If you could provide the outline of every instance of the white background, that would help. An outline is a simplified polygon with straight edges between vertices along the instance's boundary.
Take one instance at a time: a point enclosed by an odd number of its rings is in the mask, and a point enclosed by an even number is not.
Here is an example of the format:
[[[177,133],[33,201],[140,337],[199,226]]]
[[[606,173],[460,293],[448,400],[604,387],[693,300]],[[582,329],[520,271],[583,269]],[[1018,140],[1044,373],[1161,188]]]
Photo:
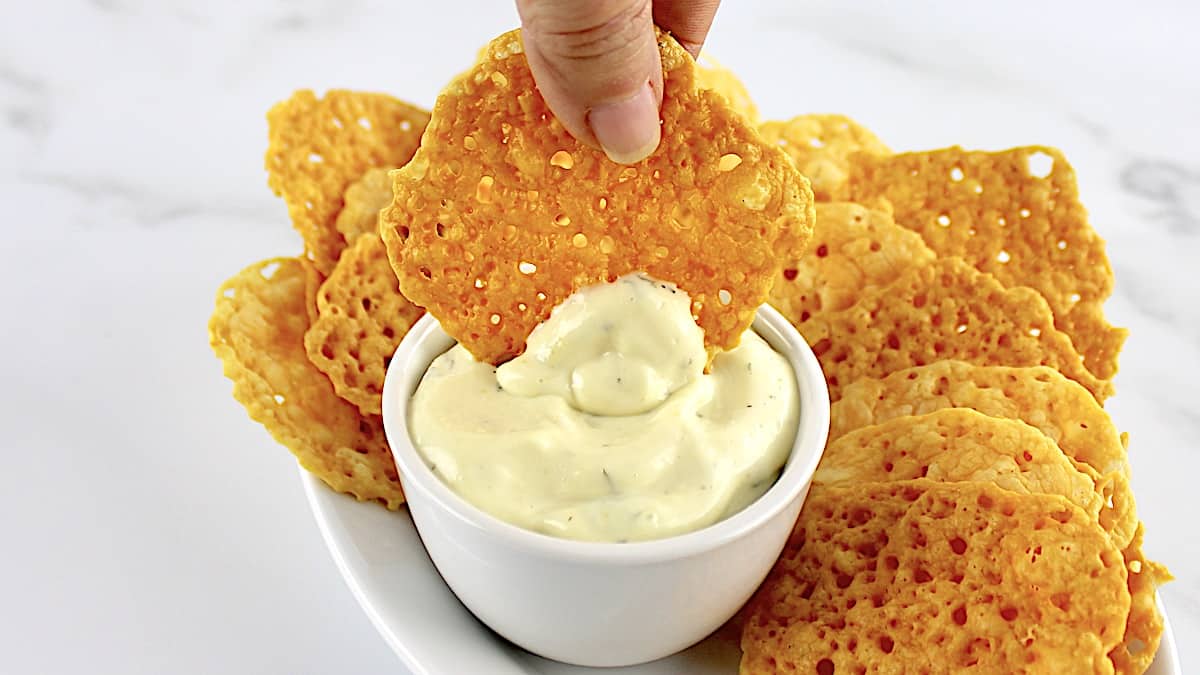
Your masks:
[[[326,553],[303,498],[291,457],[238,408],[207,344],[205,327],[218,283],[252,261],[300,251],[283,205],[267,191],[262,163],[266,108],[298,87],[385,90],[425,106],[489,37],[515,25],[515,12],[506,0],[420,2],[315,0],[5,2],[0,20],[0,383],[0,673],[403,673],[403,669],[361,614]],[[1118,282],[1109,317],[1132,329],[1110,411],[1132,438],[1134,482],[1151,557],[1168,563],[1179,579],[1162,590],[1187,665],[1200,665],[1200,529],[1194,519],[1200,464],[1200,86],[1199,9],[1187,2],[882,3],[729,0],[717,20],[710,51],[742,75],[767,118],[826,111],[848,112],[900,151],[958,144],[986,149],[1033,142],[1060,145],[1075,165],[1095,225],[1107,239]]]

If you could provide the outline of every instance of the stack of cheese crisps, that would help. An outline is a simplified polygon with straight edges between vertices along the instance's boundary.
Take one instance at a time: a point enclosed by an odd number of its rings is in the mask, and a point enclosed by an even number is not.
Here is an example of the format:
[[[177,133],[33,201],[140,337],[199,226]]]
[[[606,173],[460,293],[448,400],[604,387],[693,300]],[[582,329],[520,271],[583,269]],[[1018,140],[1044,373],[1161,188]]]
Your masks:
[[[1127,440],[1104,410],[1125,332],[1107,324],[1100,309],[1114,284],[1102,241],[1087,222],[1070,165],[1051,148],[1029,147],[994,153],[950,149],[893,155],[873,134],[843,116],[804,116],[786,123],[764,122],[761,132],[779,143],[812,178],[818,200],[816,230],[808,252],[785,262],[770,299],[800,330],[821,360],[833,402],[830,440],[804,509],[782,557],[742,616],[743,673],[986,672],[1144,672],[1153,660],[1163,629],[1154,587],[1169,578],[1165,569],[1142,558],[1142,528],[1130,492]]]
[[[437,116],[384,94],[334,90],[321,97],[302,90],[270,110],[266,164],[270,187],[283,198],[305,245],[303,255],[257,262],[223,284],[209,328],[211,344],[234,383],[234,396],[303,466],[335,490],[398,509],[405,499],[382,429],[382,384],[392,353],[424,310],[408,298],[421,298],[451,334],[482,358],[496,362],[519,351],[526,334],[575,288],[632,271],[649,271],[688,289],[712,352],[736,342],[772,286],[776,250],[802,251],[812,229],[812,191],[784,153],[762,139],[746,114],[753,105],[737,78],[718,66],[698,68],[682,48],[664,35],[660,42],[667,90],[663,144],[640,168],[616,166],[568,135],[535,92],[516,31],[503,35],[481,50],[474,66],[451,82],[437,102]],[[656,230],[646,224],[670,218],[689,227]],[[738,246],[703,245],[721,238]],[[381,210],[398,222],[380,223]]]
[[[397,509],[405,503],[397,472],[382,430],[381,399],[383,375],[397,344],[423,311],[401,296],[377,227],[378,211],[392,199],[388,171],[409,161],[416,150],[430,113],[383,94],[331,91],[321,98],[302,90],[274,107],[268,115],[270,139],[266,160],[270,186],[285,199],[294,225],[304,239],[304,254],[252,264],[221,287],[209,329],[211,343],[234,385],[234,397],[308,469],[336,490]]]
[[[1057,151],[1036,146],[992,154],[959,149],[894,155],[873,133],[842,115],[804,115],[786,122],[762,122],[742,82],[717,64],[695,66],[671,39],[660,39],[666,75],[663,147],[638,167],[617,167],[566,135],[535,92],[514,33],[484,47],[475,66],[448,86],[433,115],[386,95],[343,91],[297,93],[271,110],[267,173],[304,241],[304,254],[255,263],[222,285],[208,331],[238,399],[308,469],[336,490],[395,509],[405,501],[381,425],[381,388],[389,357],[426,305],[478,357],[496,361],[519,351],[527,332],[576,287],[636,268],[660,273],[687,288],[712,350],[736,339],[765,295],[801,330],[822,362],[833,400],[831,438],[806,506],[775,569],[740,617],[743,673],[990,672],[1144,672],[1163,633],[1154,590],[1169,575],[1141,555],[1143,531],[1130,493],[1127,442],[1104,410],[1125,332],[1106,324],[1101,308],[1114,283],[1102,242],[1088,224],[1071,168]]]

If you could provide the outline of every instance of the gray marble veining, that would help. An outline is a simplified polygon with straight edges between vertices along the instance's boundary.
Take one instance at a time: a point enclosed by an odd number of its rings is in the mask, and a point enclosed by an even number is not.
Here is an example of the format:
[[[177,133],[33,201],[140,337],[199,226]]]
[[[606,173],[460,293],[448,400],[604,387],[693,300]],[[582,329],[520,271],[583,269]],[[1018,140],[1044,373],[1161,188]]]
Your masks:
[[[0,238],[0,346],[7,357],[0,366],[0,447],[5,453],[0,504],[7,532],[0,570],[7,612],[0,612],[0,652],[14,672],[395,672],[396,660],[345,591],[316,535],[287,456],[237,408],[207,346],[204,327],[219,282],[254,260],[301,250],[284,207],[265,187],[265,110],[297,87],[384,90],[426,106],[487,38],[515,25],[514,6],[502,0],[421,3],[390,0],[225,0],[217,1],[63,0],[12,7],[0,25],[0,199],[5,237]],[[1134,481],[1151,557],[1167,562],[1178,578],[1161,591],[1188,665],[1200,664],[1200,528],[1191,516],[1200,459],[1200,121],[1199,6],[1163,0],[1093,3],[1083,15],[1076,4],[1021,0],[1002,6],[821,0],[742,0],[724,5],[708,46],[743,77],[766,117],[833,111],[858,118],[898,151],[954,144],[990,150],[1030,142],[1060,146],[1075,167],[1092,222],[1106,240],[1117,283],[1106,309],[1113,323],[1131,329],[1110,409],[1120,428],[1130,432]]]

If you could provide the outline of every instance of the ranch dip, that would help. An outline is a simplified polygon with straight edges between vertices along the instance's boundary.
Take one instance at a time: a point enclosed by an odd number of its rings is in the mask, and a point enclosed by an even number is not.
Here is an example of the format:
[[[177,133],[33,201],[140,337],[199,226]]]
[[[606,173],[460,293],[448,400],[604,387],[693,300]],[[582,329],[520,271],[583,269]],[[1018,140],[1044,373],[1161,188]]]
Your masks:
[[[579,290],[553,310],[549,319],[532,330],[525,353],[498,367],[477,361],[459,344],[433,361],[411,399],[409,426],[414,444],[431,470],[458,495],[487,513],[523,528],[569,539],[612,542],[650,540],[694,531],[733,515],[763,494],[773,484],[786,460],[795,436],[799,412],[796,379],[788,362],[752,330],[745,333],[738,348],[717,355],[708,374],[703,334],[691,314],[691,300],[681,289],[638,274]]]

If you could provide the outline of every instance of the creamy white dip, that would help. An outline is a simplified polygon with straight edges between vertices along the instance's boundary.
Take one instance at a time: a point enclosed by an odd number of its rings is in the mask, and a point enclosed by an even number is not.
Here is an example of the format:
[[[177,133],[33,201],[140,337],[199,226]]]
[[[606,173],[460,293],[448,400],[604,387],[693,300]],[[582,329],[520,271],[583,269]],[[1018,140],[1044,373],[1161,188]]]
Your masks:
[[[693,319],[688,295],[670,284],[631,274],[612,283],[583,288],[565,301],[530,334],[525,353],[498,367],[476,361],[466,349],[457,345],[433,361],[411,400],[409,427],[415,446],[434,473],[468,502],[501,519],[527,529],[571,539],[616,542],[656,539],[700,529],[734,514],[762,495],[775,480],[793,444],[799,412],[795,376],[788,362],[753,331],[746,331],[738,348],[717,355],[708,374],[703,334]]]

